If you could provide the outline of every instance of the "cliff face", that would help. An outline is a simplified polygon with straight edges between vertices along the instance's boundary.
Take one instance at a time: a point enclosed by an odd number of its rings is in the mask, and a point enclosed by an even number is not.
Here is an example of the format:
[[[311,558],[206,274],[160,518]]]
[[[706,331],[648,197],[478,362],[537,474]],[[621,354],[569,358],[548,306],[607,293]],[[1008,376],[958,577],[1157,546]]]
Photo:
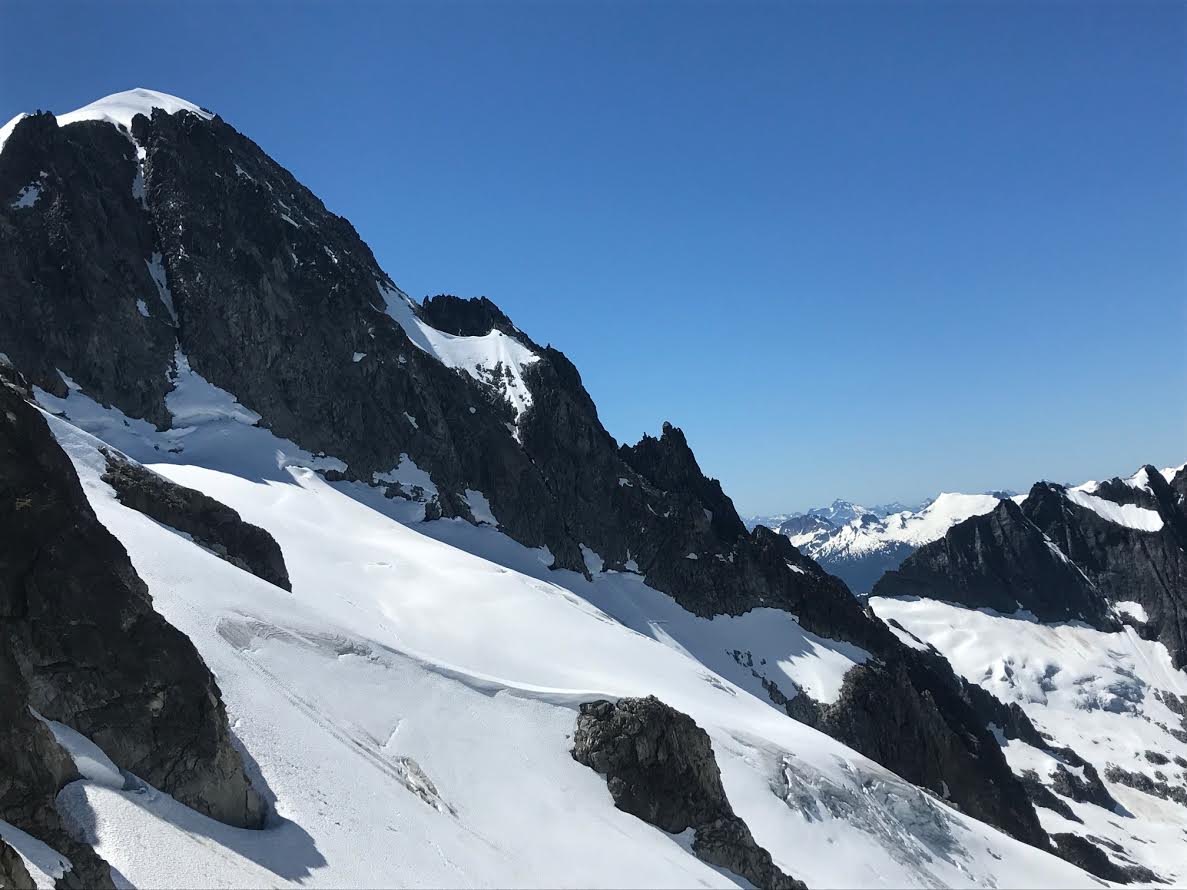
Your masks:
[[[1177,668],[1187,667],[1187,495],[1187,467],[1181,468],[1168,480],[1152,466],[1144,466],[1129,480],[1115,479],[1097,486],[1088,497],[1141,510],[1138,528],[1116,522],[1083,505],[1097,503],[1082,497],[1074,501],[1063,488],[1045,482],[1034,485],[1022,510],[1080,569],[1109,602],[1137,602],[1147,615],[1139,629],[1146,638],[1159,640],[1168,647]],[[1140,477],[1141,485],[1129,484]]]
[[[906,559],[898,570],[889,571],[874,585],[874,596],[925,596],[973,607],[987,607],[1006,613],[1026,608],[1042,620],[1065,620],[1076,618],[1097,622],[1104,620],[1107,606],[1089,579],[1059,550],[1037,525],[1029,520],[1021,507],[1009,499],[1001,501],[991,513],[971,518],[954,526],[942,539],[924,546]]]

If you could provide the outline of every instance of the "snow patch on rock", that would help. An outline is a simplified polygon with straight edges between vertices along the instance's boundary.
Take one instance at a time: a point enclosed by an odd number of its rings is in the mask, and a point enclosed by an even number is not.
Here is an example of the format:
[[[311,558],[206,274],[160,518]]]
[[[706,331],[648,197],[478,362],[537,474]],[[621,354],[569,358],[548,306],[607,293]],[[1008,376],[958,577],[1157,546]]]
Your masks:
[[[158,296],[176,327],[177,321],[177,316],[171,292],[167,284],[167,278],[163,263],[162,253],[154,252],[149,260],[145,261],[150,275],[157,289]]]
[[[470,508],[472,516],[477,523],[497,527],[499,524],[491,509],[489,501],[482,492],[470,489],[465,489],[464,496]]]
[[[1136,530],[1155,532],[1160,531],[1164,523],[1156,511],[1130,504],[1121,505],[1078,489],[1069,489],[1065,491],[1069,500],[1081,507],[1090,510],[1108,521]]]
[[[524,370],[540,358],[524,344],[495,328],[483,336],[458,336],[439,331],[420,318],[411,299],[397,288],[384,285],[379,288],[386,305],[386,311],[401,327],[416,346],[449,367],[463,371],[474,379],[495,389],[514,409],[517,419],[532,405],[532,397],[524,377]]]
[[[16,851],[21,858],[37,890],[56,890],[57,880],[63,877],[67,871],[73,867],[69,860],[43,842],[10,824],[0,819],[0,838]]]

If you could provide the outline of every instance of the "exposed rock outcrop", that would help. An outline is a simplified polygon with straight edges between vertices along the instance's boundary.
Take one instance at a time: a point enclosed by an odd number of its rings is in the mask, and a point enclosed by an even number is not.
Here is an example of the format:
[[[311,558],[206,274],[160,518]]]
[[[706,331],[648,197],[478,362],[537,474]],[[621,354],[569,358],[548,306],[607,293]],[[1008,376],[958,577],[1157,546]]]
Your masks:
[[[805,885],[782,872],[773,863],[769,853],[757,845],[745,823],[735,814],[724,792],[709,736],[690,717],[651,697],[639,699],[601,700],[581,705],[572,752],[573,758],[604,776],[616,807],[674,835],[693,830],[692,850],[701,860],[729,870],[759,887],[804,890]]]
[[[80,777],[72,761],[57,743],[45,725],[31,714],[28,704],[30,693],[28,684],[5,645],[0,644],[0,818],[44,842],[71,863],[72,867],[59,882],[59,886],[114,888],[109,869],[89,845],[76,842],[54,808],[55,797],[62,786]],[[0,882],[7,878],[16,887],[29,876],[15,850],[0,860]],[[4,849],[11,850],[10,846],[0,843]]]
[[[1187,784],[1172,785],[1165,780],[1165,776],[1152,778],[1144,773],[1131,771],[1111,764],[1106,769],[1105,773],[1108,781],[1124,785],[1147,794],[1177,803],[1187,808]]]
[[[839,696],[834,703],[821,704],[802,694],[787,703],[788,713],[880,762],[910,781],[936,793],[974,817],[993,824],[1019,839],[1045,849],[1048,842],[1024,788],[1009,770],[997,741],[962,695],[964,688],[948,668],[947,683],[939,682],[947,666],[938,656],[915,653],[889,662],[868,662],[851,669],[845,676]]]
[[[11,388],[0,384],[0,617],[0,667],[6,675],[3,723],[22,731],[7,736],[14,747],[0,744],[5,776],[27,776],[29,788],[57,788],[72,773],[43,729],[30,722],[28,707],[79,731],[100,746],[116,764],[211,817],[236,826],[256,827],[263,819],[263,806],[234,748],[218,688],[190,641],[153,610],[148,590],[134,570],[122,545],[100,524],[87,501],[70,461],[54,440],[43,417]],[[29,792],[12,801],[0,796],[0,816],[38,820],[28,808]],[[30,739],[45,741],[40,751],[29,747]]]
[[[1169,483],[1157,469],[1146,465],[1137,474],[1143,477],[1144,487],[1137,487],[1117,478],[1097,486],[1091,493],[1107,502],[1137,507],[1154,513],[1162,523],[1156,531],[1135,528],[1112,521],[1071,500],[1062,486],[1042,482],[1033,486],[1022,508],[1026,516],[1062,549],[1110,602],[1139,602],[1147,618],[1139,629],[1143,636],[1162,642],[1169,650],[1177,668],[1187,667],[1187,497],[1187,467],[1179,470]]]
[[[1135,864],[1124,866],[1114,863],[1102,849],[1084,837],[1071,833],[1058,833],[1051,836],[1060,856],[1090,873],[1109,881],[1122,884],[1137,883],[1148,885],[1156,883],[1161,884],[1168,883],[1146,868]]]
[[[1083,824],[1083,820],[1078,817],[1068,804],[1046,786],[1042,782],[1036,771],[1032,770],[1025,770],[1020,777],[1029,797],[1035,806],[1040,806],[1053,811],[1069,821]]]
[[[0,890],[35,890],[35,884],[19,854],[0,837]]]
[[[114,489],[120,502],[173,529],[190,535],[194,541],[234,565],[286,590],[292,590],[281,548],[267,531],[243,521],[237,512],[201,492],[179,485],[112,451],[107,451],[107,470],[102,479]]]

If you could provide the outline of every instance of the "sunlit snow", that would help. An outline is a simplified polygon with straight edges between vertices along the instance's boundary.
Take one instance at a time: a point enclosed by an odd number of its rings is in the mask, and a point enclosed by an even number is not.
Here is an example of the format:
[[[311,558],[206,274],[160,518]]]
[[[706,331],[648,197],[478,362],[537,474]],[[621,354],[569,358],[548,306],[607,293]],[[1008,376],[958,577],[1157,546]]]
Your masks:
[[[275,811],[264,831],[242,831],[214,823],[146,785],[119,790],[86,778],[63,788],[58,804],[121,875],[138,886],[508,886],[726,886],[737,882],[689,855],[683,843],[614,808],[603,779],[569,757],[576,703],[594,698],[653,694],[693,716],[710,734],[730,802],[782,868],[816,886],[1092,886],[1092,880],[1074,867],[961,815],[836,742],[804,726],[713,668],[749,678],[738,647],[767,670],[790,670],[807,689],[827,661],[813,647],[843,656],[845,645],[811,639],[787,613],[765,610],[709,621],[693,617],[632,574],[548,572],[537,553],[488,528],[449,519],[408,527],[353,499],[309,470],[290,464],[269,478],[170,462],[153,468],[221,500],[276,536],[293,579],[292,593],[273,587],[119,503],[100,477],[106,466],[96,440],[56,417],[52,427],[73,461],[98,518],[121,539],[160,612],[189,635],[218,678],[235,733]],[[262,439],[228,441],[250,469],[261,462],[242,451],[267,446]],[[819,856],[826,849],[845,850],[846,856]]]
[[[1081,490],[1068,489],[1065,494],[1073,503],[1092,511],[1108,521],[1137,530],[1152,532],[1159,531],[1163,525],[1162,519],[1156,511],[1130,504],[1121,505]]]
[[[137,88],[106,96],[72,112],[55,116],[59,126],[85,120],[106,121],[130,131],[133,118],[139,113],[151,117],[154,108],[160,108],[171,115],[186,110],[208,120],[214,115],[187,101],[165,93],[141,88]]]
[[[1151,774],[1155,768],[1145,756],[1146,750],[1170,757],[1187,757],[1187,742],[1167,730],[1181,724],[1181,716],[1165,704],[1165,695],[1187,696],[1187,674],[1175,669],[1163,644],[1142,639],[1131,626],[1110,634],[1079,623],[1040,623],[1031,616],[1005,616],[925,599],[890,599],[874,597],[869,604],[882,619],[896,621],[946,656],[957,672],[1007,703],[1017,703],[1040,731],[1049,734],[1056,745],[1068,744],[1097,768],[1103,780],[1109,763],[1133,772]],[[1099,806],[1063,799],[1084,824],[1074,823],[1041,806],[1037,811],[1047,831],[1089,834],[1118,843],[1137,861],[1179,884],[1187,878],[1187,808],[1105,780],[1108,790],[1126,811],[1115,813]],[[1017,740],[1005,745],[1005,754],[1015,772],[1033,768],[1044,780],[1056,769],[1057,759]],[[1117,610],[1144,618],[1144,611],[1137,603],[1115,603]]]

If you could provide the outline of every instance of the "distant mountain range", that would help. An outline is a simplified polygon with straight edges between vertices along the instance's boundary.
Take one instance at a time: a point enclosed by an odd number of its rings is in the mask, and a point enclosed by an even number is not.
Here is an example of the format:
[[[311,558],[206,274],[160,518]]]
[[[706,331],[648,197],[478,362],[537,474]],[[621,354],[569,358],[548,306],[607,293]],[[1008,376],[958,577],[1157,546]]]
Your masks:
[[[991,511],[1000,500],[1014,496],[1011,491],[994,491],[981,494],[944,493],[919,505],[910,506],[897,502],[867,507],[839,498],[826,507],[815,507],[803,512],[747,518],[748,526],[766,525],[786,537],[802,552],[816,560],[825,570],[841,578],[856,593],[867,593],[886,571],[897,568],[905,558],[922,545],[938,539],[953,525],[970,517]]]

